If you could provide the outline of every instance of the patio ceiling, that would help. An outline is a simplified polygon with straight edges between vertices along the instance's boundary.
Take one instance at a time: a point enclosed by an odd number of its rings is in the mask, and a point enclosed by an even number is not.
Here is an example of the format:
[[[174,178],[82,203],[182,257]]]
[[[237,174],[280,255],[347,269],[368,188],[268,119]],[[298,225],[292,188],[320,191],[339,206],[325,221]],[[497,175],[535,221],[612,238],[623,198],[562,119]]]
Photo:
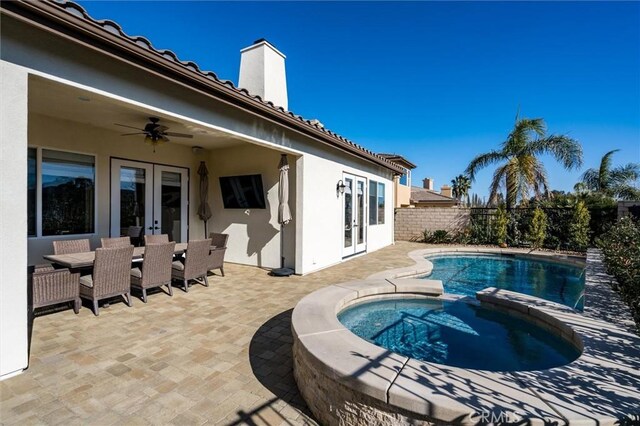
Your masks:
[[[172,144],[188,146],[198,146],[208,149],[217,149],[248,143],[246,139],[225,133],[215,129],[207,128],[171,117],[166,116],[153,110],[124,102],[82,89],[42,78],[33,76],[29,82],[29,112],[35,113],[55,118],[84,124],[100,128],[119,134],[134,132],[135,130],[117,126],[115,123],[141,128],[148,122],[150,116],[160,117],[160,123],[169,127],[171,132],[186,133],[194,135],[192,139],[170,138]],[[135,140],[136,136],[130,136],[131,142]],[[144,137],[140,135],[140,143]]]

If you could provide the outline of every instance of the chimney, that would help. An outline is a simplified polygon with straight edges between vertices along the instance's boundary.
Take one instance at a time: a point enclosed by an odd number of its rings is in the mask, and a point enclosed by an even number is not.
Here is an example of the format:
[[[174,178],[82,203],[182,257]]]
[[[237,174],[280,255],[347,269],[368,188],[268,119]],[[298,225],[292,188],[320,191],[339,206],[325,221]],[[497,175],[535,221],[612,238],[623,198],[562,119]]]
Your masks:
[[[423,180],[423,188],[428,190],[432,190],[433,192],[434,186],[434,180],[431,178],[426,178],[424,179]]]
[[[239,87],[247,89],[250,94],[260,96],[263,100],[272,102],[275,106],[282,107],[288,111],[288,103],[286,79],[285,64],[285,55],[279,51],[265,39],[259,39],[250,46],[241,50],[241,58],[239,78]]]
[[[440,194],[448,197],[452,197],[452,189],[451,187],[447,185],[443,185],[441,188]]]

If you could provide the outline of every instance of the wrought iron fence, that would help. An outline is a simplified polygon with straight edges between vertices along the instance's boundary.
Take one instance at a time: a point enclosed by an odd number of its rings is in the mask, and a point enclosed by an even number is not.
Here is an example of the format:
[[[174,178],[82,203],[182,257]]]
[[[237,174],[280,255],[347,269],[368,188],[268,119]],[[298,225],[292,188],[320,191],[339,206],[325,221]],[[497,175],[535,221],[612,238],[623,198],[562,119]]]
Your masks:
[[[547,229],[544,247],[552,249],[572,249],[569,243],[570,228],[573,218],[573,207],[556,207],[554,208],[541,208],[547,216]],[[493,225],[497,208],[470,208],[470,242],[476,244],[484,244],[495,243],[494,229]],[[530,245],[526,240],[526,236],[535,208],[525,208],[513,208],[508,214],[509,218],[508,225],[508,245],[517,247]],[[601,207],[597,208],[589,208],[590,218],[590,237],[592,243],[601,235],[614,224],[617,218],[617,209],[613,207]]]

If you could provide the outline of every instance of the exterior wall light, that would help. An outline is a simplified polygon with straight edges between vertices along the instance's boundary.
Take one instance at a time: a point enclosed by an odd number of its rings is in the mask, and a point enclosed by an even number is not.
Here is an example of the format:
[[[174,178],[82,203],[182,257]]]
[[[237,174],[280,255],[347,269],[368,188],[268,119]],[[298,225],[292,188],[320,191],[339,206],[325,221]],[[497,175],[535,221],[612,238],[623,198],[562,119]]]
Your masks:
[[[342,180],[339,180],[336,186],[336,191],[340,194],[344,194],[346,186]]]

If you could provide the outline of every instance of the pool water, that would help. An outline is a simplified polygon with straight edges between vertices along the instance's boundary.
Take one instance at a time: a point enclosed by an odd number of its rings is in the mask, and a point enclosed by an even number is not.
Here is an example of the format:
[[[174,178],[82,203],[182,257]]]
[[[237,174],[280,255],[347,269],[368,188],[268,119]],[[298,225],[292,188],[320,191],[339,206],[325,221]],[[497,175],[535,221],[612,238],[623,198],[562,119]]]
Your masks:
[[[538,297],[565,305],[580,311],[583,309],[584,300],[582,296],[584,289],[584,279],[583,268],[565,264],[500,255],[496,256],[480,255],[448,255],[442,256],[427,257],[433,264],[433,272],[425,278],[430,279],[441,280],[446,293],[474,296],[476,292],[488,287],[495,287]]]
[[[455,301],[445,301],[429,299],[388,299],[359,304],[340,312],[338,318],[343,325],[361,338],[389,350],[415,359],[464,368],[495,371],[523,371],[547,369],[569,363],[581,354],[572,344],[528,321],[505,313],[461,300]]]

